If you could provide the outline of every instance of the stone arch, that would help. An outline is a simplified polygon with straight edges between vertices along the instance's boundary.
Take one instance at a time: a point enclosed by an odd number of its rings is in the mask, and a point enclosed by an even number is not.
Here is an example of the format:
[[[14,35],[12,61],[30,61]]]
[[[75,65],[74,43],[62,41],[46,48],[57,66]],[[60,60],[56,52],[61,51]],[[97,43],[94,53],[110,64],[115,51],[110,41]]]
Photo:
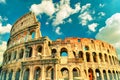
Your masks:
[[[2,80],[6,80],[7,79],[7,75],[8,71],[6,69],[3,73],[3,75]]]
[[[69,78],[69,70],[67,68],[63,67],[61,70],[62,79],[67,79],[68,80]]]
[[[27,47],[26,53],[26,57],[32,57],[32,51],[33,51],[32,47]]]
[[[96,72],[96,76],[97,80],[102,80],[101,74],[99,69],[96,69],[95,72]]]
[[[8,80],[12,80],[13,72],[13,71],[12,69],[9,73]]]
[[[89,46],[85,45],[84,48],[85,51],[89,50]]]
[[[90,67],[88,70],[89,78],[89,80],[93,80],[94,78],[93,79],[94,75],[93,77],[93,71]]]
[[[16,59],[17,51],[14,51],[13,56],[13,60],[15,60]]]
[[[114,80],[117,80],[115,71],[113,69],[113,76]]]
[[[51,52],[52,58],[55,58],[57,51],[56,49],[52,49]]]
[[[29,80],[29,76],[30,70],[29,68],[26,68],[23,74],[23,80]]]
[[[74,58],[77,58],[77,56],[74,50],[73,52]]]
[[[92,52],[93,57],[93,61],[96,62],[97,62],[97,57],[96,52]]]
[[[90,62],[90,53],[88,52],[86,52],[86,61],[89,62]]]
[[[41,76],[41,68],[40,67],[36,67],[34,71],[34,80],[39,80]]]
[[[80,76],[80,70],[77,68],[73,68],[72,72],[73,74],[73,79],[75,79],[75,78]]]
[[[24,54],[24,49],[21,49],[19,55],[19,59],[22,59]]]
[[[108,70],[109,78],[111,80],[112,80],[112,74],[110,70]]]
[[[65,48],[61,48],[60,52],[60,56],[65,57],[69,56],[68,55],[68,50]]]
[[[105,60],[105,62],[108,62],[108,59],[107,54],[104,54]]]
[[[47,79],[53,80],[54,78],[54,68],[53,70],[52,66],[48,66],[46,69],[46,75]]]
[[[107,77],[107,75],[106,70],[103,70],[103,72],[104,80],[108,80]]]
[[[83,52],[81,51],[79,51],[78,56],[80,58],[84,60],[83,56]]]
[[[119,80],[120,79],[119,76],[118,70],[117,72],[116,70],[117,78]]]
[[[30,33],[31,39],[35,39],[35,33],[36,33],[33,29]]]
[[[42,45],[38,45],[40,46],[37,46],[37,54],[40,56],[42,56],[42,52],[43,48]]]
[[[20,71],[22,70],[18,69],[17,70],[15,76],[15,80],[19,80],[20,78]]]
[[[103,61],[103,57],[102,53],[99,53],[99,58],[102,63]]]

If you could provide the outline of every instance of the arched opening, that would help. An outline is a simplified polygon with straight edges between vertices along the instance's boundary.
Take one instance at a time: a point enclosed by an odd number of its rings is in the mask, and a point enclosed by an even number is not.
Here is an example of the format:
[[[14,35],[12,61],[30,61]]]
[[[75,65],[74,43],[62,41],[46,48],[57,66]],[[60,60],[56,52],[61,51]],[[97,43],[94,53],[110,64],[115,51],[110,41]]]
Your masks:
[[[89,75],[89,80],[93,80],[94,75],[93,77],[93,71],[90,67],[88,71]]]
[[[72,71],[73,75],[73,79],[77,79],[75,78],[79,77],[79,70],[75,68],[73,68],[73,73]]]
[[[69,80],[69,72],[67,68],[62,68],[61,71],[62,79],[67,80]]]
[[[41,45],[37,47],[37,51],[39,56],[42,58],[42,46]]]
[[[109,56],[110,63],[112,66],[112,61],[111,56]]]
[[[26,57],[32,57],[32,47],[28,47],[26,51]]]
[[[23,58],[24,50],[22,48],[19,54],[19,59],[22,59]]]
[[[24,72],[23,80],[29,80],[29,71],[30,73],[29,69],[26,69]]]
[[[69,56],[68,55],[67,50],[66,48],[62,48],[60,54],[60,56],[65,57]]]
[[[12,70],[9,74],[8,80],[12,80],[13,71]]]
[[[73,51],[74,58],[77,58],[75,51]]]
[[[105,62],[108,62],[107,54],[104,54],[105,58]]]
[[[3,80],[6,80],[7,75],[7,71],[4,72]]]
[[[101,62],[103,62],[103,58],[102,53],[99,53],[99,57]]]
[[[17,51],[16,50],[13,54],[13,60],[17,59],[16,58]]]
[[[86,52],[86,56],[87,62],[90,62],[90,53]]]
[[[46,70],[46,75],[47,79],[53,80],[54,78],[54,69],[50,66],[48,66]]]
[[[80,58],[83,60],[84,60],[83,56],[83,52],[81,51],[79,51],[78,56]]]
[[[89,50],[89,46],[85,46],[84,48],[85,52],[87,50]]]
[[[110,70],[108,70],[109,78],[111,80],[112,80],[112,74]]]
[[[57,51],[56,49],[52,49],[52,55],[51,53],[53,59],[54,58],[55,58]]]
[[[35,32],[33,32],[35,31],[31,32],[31,38],[34,39],[35,39]]]
[[[114,80],[117,80],[115,71],[113,71]]]
[[[94,62],[97,62],[97,57],[96,52],[94,52],[92,53]]]
[[[15,80],[19,80],[20,76],[20,69],[18,69],[15,76]]]
[[[100,71],[98,70],[100,69],[96,69],[96,76],[97,80],[102,80]]]
[[[108,80],[107,77],[107,75],[105,70],[103,70],[103,72],[104,80]]]
[[[34,80],[39,80],[41,75],[41,69],[38,67],[37,67],[34,72]]]
[[[119,80],[120,80],[119,75],[119,74],[116,70],[117,78]]]
[[[11,59],[11,54],[9,53],[8,57],[8,61],[12,60]]]

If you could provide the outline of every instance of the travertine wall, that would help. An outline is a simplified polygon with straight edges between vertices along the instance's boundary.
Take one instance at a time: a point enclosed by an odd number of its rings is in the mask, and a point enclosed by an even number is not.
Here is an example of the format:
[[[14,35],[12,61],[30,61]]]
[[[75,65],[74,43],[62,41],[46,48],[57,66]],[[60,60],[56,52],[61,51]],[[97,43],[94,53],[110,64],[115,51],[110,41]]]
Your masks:
[[[42,37],[41,35],[40,28],[40,24],[36,19],[36,18],[33,13],[29,13],[19,19],[13,26],[11,30],[11,35],[9,40],[7,49],[4,53],[4,60],[3,60],[1,76],[0,80],[114,80],[112,79],[119,80],[120,78],[120,68],[118,58],[114,47],[107,43],[99,40],[90,39],[86,38],[73,38],[75,37],[67,38],[63,39],[65,40],[58,39],[55,41],[50,40],[48,37]],[[32,34],[34,31],[34,35]],[[22,24],[21,26],[19,25]]]

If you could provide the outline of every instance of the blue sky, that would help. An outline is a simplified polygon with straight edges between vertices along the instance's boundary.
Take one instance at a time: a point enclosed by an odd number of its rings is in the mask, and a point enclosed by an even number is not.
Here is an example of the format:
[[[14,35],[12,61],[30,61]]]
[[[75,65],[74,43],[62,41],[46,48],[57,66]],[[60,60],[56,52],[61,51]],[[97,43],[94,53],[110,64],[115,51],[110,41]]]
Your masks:
[[[10,33],[9,33],[12,26],[18,18],[19,18],[30,11],[34,12],[36,15],[41,24],[41,28],[42,36],[48,36],[50,39],[55,40],[58,38],[62,38],[63,39],[66,37],[81,37],[98,39],[109,43],[113,45],[117,50],[118,54],[120,54],[120,29],[120,1],[118,0],[0,0],[0,56],[2,56],[2,54],[4,51],[6,47],[6,43],[9,37]]]

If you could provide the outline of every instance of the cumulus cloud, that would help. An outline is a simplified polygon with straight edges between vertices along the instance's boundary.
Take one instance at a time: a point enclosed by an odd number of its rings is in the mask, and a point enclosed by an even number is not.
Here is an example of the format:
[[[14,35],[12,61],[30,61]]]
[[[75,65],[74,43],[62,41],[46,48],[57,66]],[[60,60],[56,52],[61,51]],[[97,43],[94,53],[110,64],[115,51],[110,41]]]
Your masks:
[[[7,26],[2,26],[2,23],[0,23],[0,34],[2,34],[9,33],[11,29],[12,25],[10,24],[5,25]]]
[[[93,32],[97,31],[94,29],[99,25],[97,23],[93,23],[89,25],[88,26],[89,30],[93,31]]]
[[[105,4],[101,4],[100,2],[99,7],[101,8],[105,6]]]
[[[0,3],[6,3],[6,0],[0,0]]]
[[[64,20],[65,19],[69,17],[69,16],[78,12],[80,12],[78,11],[82,8],[80,8],[80,4],[78,2],[75,6],[75,9],[73,9],[70,5],[70,0],[61,0],[61,5],[60,3],[59,9],[56,14],[56,16],[52,24],[52,25],[56,26],[60,24],[63,24]]]
[[[51,15],[55,12],[55,8],[53,3],[52,0],[41,0],[43,1],[39,4],[34,4],[31,6],[30,11],[32,11],[37,15],[44,13],[48,15],[49,16],[53,16]]]
[[[103,12],[99,12],[98,15],[101,17],[107,15]]]
[[[61,32],[60,31],[61,28],[59,27],[57,27],[55,31],[58,35],[61,35],[63,33]]]
[[[79,19],[81,20],[80,24],[84,25],[83,26],[87,24],[87,22],[93,20],[93,19],[89,12],[84,12],[84,13],[79,15]]]
[[[83,12],[90,8],[91,4],[89,3],[83,6],[82,7],[81,12]]]
[[[0,43],[0,65],[2,62],[3,58],[3,54],[7,47],[6,46],[7,42],[3,41],[1,45]]]
[[[115,46],[117,50],[120,51],[120,49],[119,45],[120,47],[120,13],[117,13],[111,16],[111,17],[106,20],[106,26],[99,30],[99,32],[96,36],[96,39],[98,39],[108,42],[114,46]],[[120,52],[119,51],[119,55],[120,55]]]

